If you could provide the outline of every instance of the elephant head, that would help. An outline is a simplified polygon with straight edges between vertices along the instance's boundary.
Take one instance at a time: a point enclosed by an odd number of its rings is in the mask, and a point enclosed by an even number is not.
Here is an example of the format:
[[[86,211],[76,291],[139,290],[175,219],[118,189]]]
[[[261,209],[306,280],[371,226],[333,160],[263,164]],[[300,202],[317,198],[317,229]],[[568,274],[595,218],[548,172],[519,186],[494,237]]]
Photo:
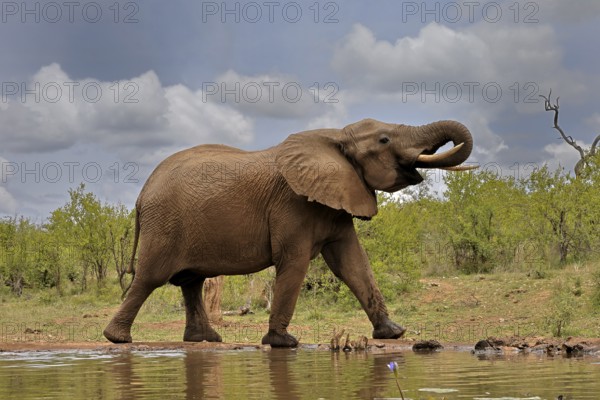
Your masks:
[[[342,209],[356,217],[369,218],[377,213],[375,190],[394,192],[410,185],[420,183],[423,179],[416,168],[438,168],[450,170],[465,170],[473,168],[459,165],[470,156],[472,148],[472,137],[466,126],[454,121],[440,121],[419,127],[385,123],[371,119],[366,119],[339,129],[329,129],[309,131],[292,135],[278,146],[276,160],[277,165],[289,185],[296,194],[308,197],[309,201],[315,201],[336,209]],[[438,149],[450,141],[455,145],[452,149],[435,155]]]

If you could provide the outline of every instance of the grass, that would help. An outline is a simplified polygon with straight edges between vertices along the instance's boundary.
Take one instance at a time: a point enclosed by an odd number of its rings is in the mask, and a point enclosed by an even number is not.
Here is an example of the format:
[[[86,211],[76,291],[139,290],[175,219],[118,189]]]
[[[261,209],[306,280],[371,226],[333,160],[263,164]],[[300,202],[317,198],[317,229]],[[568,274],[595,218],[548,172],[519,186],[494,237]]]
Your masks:
[[[423,278],[410,292],[399,295],[387,304],[391,318],[408,329],[406,337],[416,339],[435,339],[443,342],[472,343],[489,336],[554,336],[560,323],[560,336],[600,337],[600,307],[595,304],[598,293],[598,264],[575,264],[565,268],[546,270],[542,277],[534,273],[508,272],[480,275],[465,275]],[[21,298],[13,297],[6,288],[0,289],[0,341],[104,341],[101,333],[121,302],[118,286],[111,284],[102,289],[91,289],[88,293],[59,296],[53,289],[35,292],[25,290]],[[289,331],[305,343],[328,343],[333,329],[344,329],[354,337],[360,335],[370,337],[372,328],[367,317],[356,301],[344,301],[343,305],[334,303],[333,296],[302,291]],[[135,341],[181,341],[183,333],[185,316],[180,290],[170,285],[157,289],[142,307],[134,325],[132,333]],[[217,327],[225,341],[258,343],[266,331],[269,315],[265,309],[254,307],[254,314],[243,316],[225,316],[222,325]],[[228,306],[245,303],[244,290],[239,290],[235,295],[226,294]]]

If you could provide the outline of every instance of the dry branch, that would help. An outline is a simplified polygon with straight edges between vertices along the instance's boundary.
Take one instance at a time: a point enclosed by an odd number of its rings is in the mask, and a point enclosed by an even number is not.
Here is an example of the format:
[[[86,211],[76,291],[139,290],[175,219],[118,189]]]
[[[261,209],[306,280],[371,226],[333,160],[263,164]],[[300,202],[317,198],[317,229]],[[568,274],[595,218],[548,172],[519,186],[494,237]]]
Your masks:
[[[578,151],[580,159],[575,166],[574,171],[577,178],[580,174],[582,169],[586,163],[588,158],[595,155],[598,143],[600,142],[600,134],[595,138],[589,150],[583,148],[579,145],[576,142],[573,138],[565,133],[558,123],[559,111],[559,97],[556,98],[555,104],[552,104],[551,97],[552,90],[551,89],[548,96],[540,95],[544,100],[545,111],[554,111],[554,124],[553,128],[559,132],[564,141]]]

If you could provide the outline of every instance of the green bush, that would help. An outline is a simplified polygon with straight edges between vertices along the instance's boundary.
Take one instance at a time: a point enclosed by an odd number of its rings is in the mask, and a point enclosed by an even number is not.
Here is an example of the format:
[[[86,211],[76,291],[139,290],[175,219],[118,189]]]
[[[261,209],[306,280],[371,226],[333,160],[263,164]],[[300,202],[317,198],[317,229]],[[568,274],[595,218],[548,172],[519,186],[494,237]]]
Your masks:
[[[596,264],[594,271],[592,273],[592,294],[591,301],[594,308],[600,311],[600,264]]]
[[[553,172],[544,166],[525,177],[500,176],[487,171],[444,174],[445,191],[440,195],[433,192],[431,179],[394,195],[378,194],[379,213],[370,221],[354,220],[358,236],[370,260],[375,278],[386,300],[394,302],[404,293],[419,287],[418,282],[422,274],[486,273],[496,271],[519,271],[538,278],[551,278],[553,266],[563,267],[565,263],[595,261],[600,243],[600,198],[600,154],[591,159],[577,180],[560,168]],[[104,204],[81,185],[69,191],[69,199],[64,206],[54,211],[45,224],[37,224],[23,217],[13,217],[0,220],[0,276],[1,296],[16,296],[45,289],[55,291],[59,297],[48,294],[46,301],[59,301],[61,295],[82,299],[81,294],[90,294],[89,301],[116,304],[120,302],[118,273],[123,271],[123,259],[128,259],[127,245],[118,253],[121,240],[131,240],[132,212],[119,205]],[[312,262],[300,296],[316,307],[318,302],[339,304],[349,309],[360,308],[353,294],[329,269],[320,257]],[[274,280],[273,267],[258,274],[225,278],[222,309],[235,309],[248,303],[255,309],[267,308]],[[178,290],[159,292],[155,306],[176,307],[182,299]],[[586,287],[582,284],[571,289],[586,298],[590,296],[596,307],[600,308],[600,272],[596,272],[596,285],[589,294],[583,292]],[[555,311],[568,310],[566,298],[558,301]]]
[[[566,336],[568,331],[569,325],[573,319],[575,312],[580,308],[577,292],[577,283],[575,282],[560,280],[556,282],[550,302],[550,306],[545,317],[547,328],[552,332],[555,337],[559,337]]]

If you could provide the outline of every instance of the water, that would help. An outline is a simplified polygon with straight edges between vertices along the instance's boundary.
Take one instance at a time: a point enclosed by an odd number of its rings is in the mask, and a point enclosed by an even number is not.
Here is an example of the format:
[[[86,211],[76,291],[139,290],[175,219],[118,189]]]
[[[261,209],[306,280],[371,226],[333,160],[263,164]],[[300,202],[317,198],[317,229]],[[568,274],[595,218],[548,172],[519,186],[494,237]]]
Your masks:
[[[509,399],[554,400],[560,393],[567,399],[600,399],[600,361],[596,358],[551,358],[544,355],[482,356],[450,351],[432,354],[417,354],[406,352],[394,354],[336,353],[301,349],[297,350],[247,351],[169,351],[107,353],[103,352],[52,352],[0,353],[0,399],[223,399],[347,399],[400,398],[393,376],[386,364],[395,360],[399,366],[401,386],[407,399]]]

